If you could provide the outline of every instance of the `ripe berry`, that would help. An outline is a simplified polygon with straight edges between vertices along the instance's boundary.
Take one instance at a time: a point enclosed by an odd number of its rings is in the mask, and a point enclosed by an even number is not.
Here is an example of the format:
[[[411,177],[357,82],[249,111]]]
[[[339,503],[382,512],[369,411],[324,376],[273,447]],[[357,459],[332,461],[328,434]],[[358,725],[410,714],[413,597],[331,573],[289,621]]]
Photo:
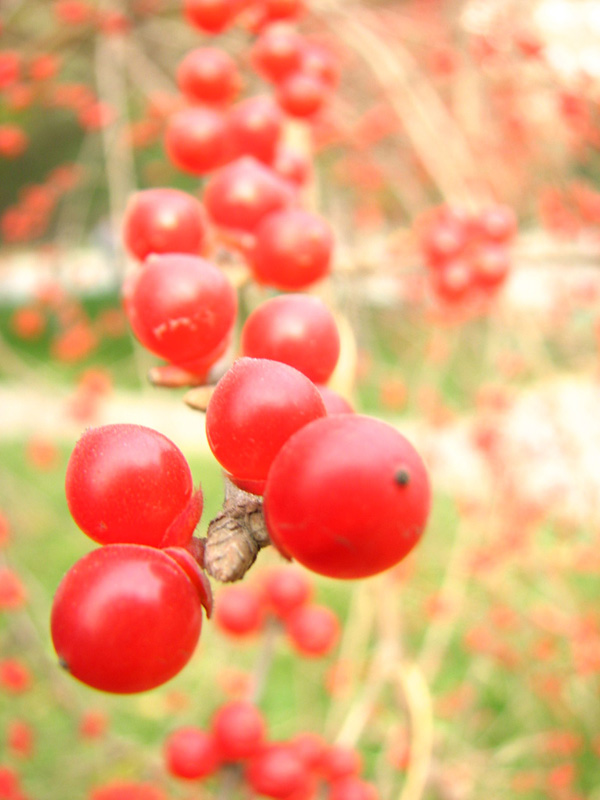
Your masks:
[[[330,786],[330,790],[327,796],[327,800],[378,800],[379,795],[374,785],[355,776],[335,780]]]
[[[284,291],[304,289],[326,276],[330,269],[333,247],[333,235],[330,227],[324,218],[301,209],[289,208],[270,214],[256,230],[256,245],[252,253],[251,268],[254,276],[257,281]]]
[[[221,105],[229,103],[238,92],[241,80],[237,70],[236,62],[226,51],[215,47],[195,48],[189,52],[179,64],[176,77],[179,90],[193,102]]]
[[[124,287],[125,307],[133,332],[142,344],[155,354],[192,371],[196,362],[209,358],[216,362],[227,347],[237,313],[237,295],[222,271],[204,259],[185,254],[150,255],[140,270],[130,278]]]
[[[275,24],[268,27],[257,39],[251,51],[251,60],[256,70],[267,80],[277,84],[300,67],[301,56],[305,41],[294,29],[283,24]]]
[[[249,586],[237,585],[224,588],[219,592],[216,603],[214,620],[218,627],[224,632],[233,636],[245,636],[257,633],[261,630],[264,622],[264,611],[261,599],[257,592]]]
[[[281,108],[291,116],[302,118],[311,116],[322,108],[328,98],[328,86],[316,76],[299,71],[290,75],[277,86],[276,98]]]
[[[170,440],[155,430],[133,424],[114,424],[87,430],[76,444],[68,463],[66,475],[66,496],[70,511],[76,523],[90,538],[102,544],[129,543],[160,547],[184,545],[189,541],[202,513],[202,494],[194,492],[191,472],[183,454]]]
[[[123,238],[128,251],[142,262],[151,253],[180,253],[199,254],[206,237],[206,223],[202,206],[196,198],[182,191],[168,188],[157,188],[140,191],[131,196],[126,209],[123,227]]]
[[[309,602],[313,592],[313,587],[306,573],[296,568],[282,567],[270,570],[264,577],[263,586],[264,598],[270,612],[283,619],[300,607]]]
[[[324,777],[327,781],[336,781],[342,778],[353,776],[358,776],[362,770],[363,764],[360,754],[353,748],[341,745],[332,745],[323,753],[320,763],[321,770]]]
[[[176,675],[186,664],[193,653],[200,635],[202,617],[200,596],[184,571],[163,551],[139,545],[117,544],[103,547],[88,553],[67,572],[57,590],[52,607],[51,622],[52,639],[61,664],[78,680],[96,689],[116,693],[134,693],[148,690],[164,683]]]
[[[271,170],[252,157],[244,157],[233,162],[215,173],[208,182],[204,195],[205,206],[215,224],[227,228],[249,232],[253,232],[263,219],[290,204],[293,195],[289,185]]]
[[[164,753],[168,771],[175,777],[193,780],[204,778],[215,773],[220,765],[219,752],[212,735],[196,727],[188,726],[175,731],[166,739],[164,747]]]
[[[323,656],[330,652],[336,645],[340,634],[340,624],[334,613],[327,607],[315,605],[304,605],[291,612],[286,619],[286,630],[294,647],[300,654],[311,657],[318,657]]]
[[[261,796],[283,800],[301,789],[307,783],[307,776],[304,764],[295,752],[288,744],[274,743],[267,746],[251,760],[246,771],[246,779],[252,790]]]
[[[185,17],[189,24],[197,28],[206,33],[215,34],[221,33],[229,27],[234,20],[237,8],[236,0],[184,0],[183,4]]]
[[[195,175],[204,175],[224,165],[230,159],[232,154],[227,121],[223,113],[204,107],[194,106],[177,112],[170,117],[165,135],[165,149],[172,163],[180,169]]]
[[[218,383],[209,403],[206,416],[206,432],[210,448],[222,467],[233,476],[254,481],[266,480],[271,463],[283,444],[291,435],[309,422],[325,415],[324,406],[318,391],[306,377],[288,365],[265,359],[242,358],[238,359]]]
[[[291,294],[274,298],[263,303],[249,315],[242,330],[241,343],[242,354],[249,357],[264,358],[282,362],[294,367],[316,383],[325,383],[331,375],[338,360],[340,349],[339,333],[333,316],[327,307],[319,298],[301,294]]]
[[[211,728],[222,759],[226,761],[235,761],[250,758],[260,750],[266,737],[266,724],[262,714],[258,708],[249,702],[241,701],[233,701],[222,706],[218,709],[212,719]]]
[[[248,97],[231,108],[228,116],[229,134],[231,138],[234,157],[251,156],[262,162],[269,164],[273,161],[278,143],[282,135],[283,116],[279,106],[268,96],[259,96]]]
[[[420,539],[429,513],[430,493],[428,476],[420,457],[409,442],[393,426],[369,417],[352,414],[341,414],[317,420],[303,427],[285,443],[273,461],[266,485],[264,506],[266,523],[272,542],[286,555],[296,559],[311,570],[331,577],[346,578],[364,577],[384,571],[402,560]]]
[[[341,395],[329,387],[319,384],[317,387],[322,397],[328,415],[350,413],[354,413],[354,410],[351,404]]]

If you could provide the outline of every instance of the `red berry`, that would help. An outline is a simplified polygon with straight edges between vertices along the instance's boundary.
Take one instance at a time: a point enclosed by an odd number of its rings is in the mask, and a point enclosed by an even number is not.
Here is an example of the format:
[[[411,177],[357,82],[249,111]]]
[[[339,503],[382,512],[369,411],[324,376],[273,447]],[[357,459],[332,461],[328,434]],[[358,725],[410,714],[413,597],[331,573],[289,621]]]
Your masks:
[[[329,379],[337,363],[340,350],[340,341],[336,323],[329,309],[319,298],[301,294],[291,294],[274,298],[263,303],[249,315],[242,330],[241,349],[244,356],[269,359],[288,364],[301,372],[316,383],[324,383]]]
[[[225,104],[231,101],[238,92],[241,80],[234,59],[224,50],[214,47],[195,48],[189,52],[180,63],[177,70],[177,81],[180,91],[193,101],[208,104]]]
[[[70,511],[76,523],[90,538],[102,544],[128,543],[162,547],[186,544],[191,537],[202,512],[201,494],[195,497],[190,469],[181,451],[166,437],[152,429],[130,424],[115,424],[88,429],[76,444],[68,463],[66,477],[66,496]],[[194,512],[184,525],[178,525],[178,519],[186,514],[192,504]]]
[[[361,756],[355,749],[341,745],[332,745],[324,752],[320,763],[322,774],[327,781],[336,781],[342,778],[353,776],[358,776],[362,770],[363,764]]]
[[[186,665],[193,653],[200,635],[202,616],[199,595],[184,571],[163,551],[139,545],[120,544],[104,546],[87,554],[67,572],[57,590],[52,607],[51,622],[52,639],[61,664],[77,679],[93,688],[115,693],[136,693],[156,687],[171,679]]]
[[[179,366],[192,368],[198,360],[212,359],[211,364],[221,356],[228,344],[237,312],[237,295],[222,271],[204,259],[184,254],[150,255],[143,266],[124,286],[125,307],[133,332],[142,344],[152,352]]]
[[[323,656],[330,652],[336,645],[340,634],[340,624],[335,614],[327,607],[315,605],[304,605],[290,613],[286,620],[286,630],[294,647],[300,654],[311,657],[318,657]]]
[[[262,714],[253,704],[243,701],[234,701],[221,706],[212,718],[211,728],[221,756],[224,761],[234,761],[246,759],[252,757],[261,749],[266,737],[266,724]]]
[[[518,227],[517,219],[514,210],[508,206],[501,205],[497,205],[483,211],[479,217],[479,222],[480,228],[484,236],[495,242],[501,243],[505,243],[511,240],[516,235]]]
[[[142,261],[151,253],[180,253],[199,254],[206,237],[206,223],[202,206],[196,198],[182,191],[168,188],[157,188],[140,191],[131,196],[126,209],[123,227],[123,236],[125,244],[130,253]]]
[[[229,27],[234,20],[236,12],[236,0],[184,0],[183,4],[185,17],[189,24],[197,28],[206,33],[215,34],[221,33]]]
[[[352,414],[342,414],[323,418],[304,426],[285,443],[273,461],[266,484],[264,509],[267,526],[272,541],[281,551],[314,571],[331,577],[346,578],[366,577],[388,569],[403,559],[418,542],[425,526],[430,506],[429,480],[422,460],[409,442],[393,426],[369,417]],[[349,492],[347,487],[356,487],[356,491]]]
[[[205,189],[204,200],[207,209],[214,223],[223,227],[249,232],[253,232],[264,218],[290,204],[293,194],[288,184],[271,170],[252,157],[244,157],[233,162],[212,175]]]
[[[282,132],[283,116],[279,107],[269,96],[254,96],[241,101],[231,108],[228,116],[229,130],[232,142],[234,157],[251,156],[267,164],[272,163]]]
[[[281,567],[270,570],[264,578],[263,587],[265,601],[270,611],[277,616],[284,619],[291,613],[308,602],[312,596],[313,590],[312,584],[305,572],[293,567]]]
[[[289,745],[281,743],[275,743],[267,746],[251,760],[246,771],[246,779],[252,790],[261,796],[283,800],[301,789],[307,783],[307,777],[305,765],[295,752]]]
[[[206,417],[206,432],[210,448],[222,467],[233,476],[254,481],[264,480],[277,453],[291,435],[309,422],[325,414],[324,406],[318,391],[304,375],[285,364],[265,359],[240,358],[234,364],[217,384],[208,406]]]
[[[171,734],[165,742],[164,753],[168,771],[175,777],[193,780],[204,778],[215,773],[220,765],[219,752],[212,735],[199,728],[190,726],[178,729]]]
[[[510,257],[505,245],[489,244],[481,246],[476,250],[471,259],[471,263],[474,271],[474,282],[484,289],[494,289],[504,283],[510,271]]]
[[[256,244],[252,253],[251,266],[254,276],[257,281],[284,291],[304,289],[327,275],[330,269],[333,247],[333,235],[330,227],[324,218],[301,209],[291,209],[283,210],[270,214],[258,228],[256,234]]]
[[[311,116],[322,108],[328,97],[328,87],[321,79],[313,75],[302,72],[297,72],[290,75],[277,86],[276,99],[282,109],[292,116],[302,118]]]
[[[350,413],[354,413],[354,410],[351,404],[341,395],[329,387],[322,385],[316,385],[322,397],[328,415]]]
[[[268,27],[257,39],[251,51],[251,59],[256,70],[266,79],[274,83],[278,83],[292,73],[297,71],[300,66],[302,52],[305,42],[304,38],[292,28],[282,24],[276,24]]]
[[[214,619],[217,626],[224,632],[233,636],[245,636],[258,633],[262,628],[264,621],[264,611],[260,596],[252,587],[243,585],[225,587],[219,592],[216,602]]]
[[[204,175],[224,165],[230,159],[232,154],[227,121],[224,115],[218,111],[202,107],[190,107],[177,112],[170,117],[165,135],[165,149],[172,163],[180,169],[195,175]]]
[[[123,781],[116,780],[93,788],[89,796],[89,800],[168,800],[166,794],[160,789],[153,784],[147,783]]]
[[[295,735],[289,742],[289,744],[308,770],[316,770],[320,767],[323,756],[327,749],[327,745],[324,739],[317,734],[310,732],[306,732]]]
[[[331,785],[327,800],[378,800],[379,795],[375,786],[355,776],[335,780]]]

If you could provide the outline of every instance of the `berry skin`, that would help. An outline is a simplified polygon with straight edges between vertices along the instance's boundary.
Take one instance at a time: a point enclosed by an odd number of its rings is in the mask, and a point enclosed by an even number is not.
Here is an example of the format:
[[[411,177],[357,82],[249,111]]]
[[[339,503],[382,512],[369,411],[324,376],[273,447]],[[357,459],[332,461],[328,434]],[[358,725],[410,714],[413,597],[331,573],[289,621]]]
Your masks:
[[[211,728],[222,759],[226,761],[236,761],[250,758],[259,752],[266,738],[266,723],[259,709],[251,703],[243,701],[234,701],[221,706],[212,718]]]
[[[426,524],[430,506],[430,491],[428,475],[420,457],[409,442],[394,427],[375,419],[357,414],[339,414],[309,423],[290,438],[283,446],[272,463],[266,485],[264,505],[265,519],[271,540],[283,554],[295,559],[312,571],[331,577],[348,578],[368,577],[388,569],[403,559],[418,542]]]
[[[289,745],[281,743],[274,743],[267,746],[251,760],[246,771],[246,779],[252,790],[261,796],[283,800],[304,787],[307,781],[305,765],[295,752]]]
[[[330,269],[333,247],[333,235],[330,227],[324,218],[301,209],[290,208],[271,214],[259,225],[256,234],[256,245],[253,252],[250,265],[255,279],[259,282],[284,291],[302,290],[326,276]]]
[[[283,115],[277,104],[268,96],[254,96],[240,102],[230,109],[228,117],[229,132],[235,157],[246,156],[251,156],[269,165],[273,160],[282,133]]]
[[[327,796],[327,800],[378,800],[379,795],[374,785],[355,776],[349,776],[332,782],[329,792]]]
[[[351,413],[354,413],[354,409],[350,403],[341,395],[329,387],[322,385],[316,385],[322,397],[328,415]]]
[[[308,576],[302,571],[295,568],[281,567],[270,570],[264,578],[263,587],[264,598],[270,612],[283,620],[297,609],[309,602],[312,596],[313,588]]]
[[[54,646],[61,663],[75,678],[93,688],[108,692],[124,694],[146,691],[162,684],[174,677],[189,661],[200,636],[202,617],[200,597],[188,577],[173,559],[160,550],[139,545],[119,544],[105,546],[87,554],[66,573],[56,592],[51,612],[51,630]]]
[[[325,83],[316,76],[300,72],[296,72],[288,77],[277,86],[276,95],[277,102],[288,115],[300,118],[310,117],[322,108],[328,98],[328,88]]]
[[[167,437],[149,428],[130,424],[114,424],[87,430],[76,444],[68,463],[66,475],[66,497],[70,512],[78,526],[93,540],[102,544],[128,543],[159,547],[185,545],[191,537],[202,513],[202,494],[194,492],[191,472],[183,454]]]
[[[271,463],[282,446],[290,436],[309,422],[325,415],[324,404],[316,387],[300,372],[285,364],[265,359],[242,358],[237,360],[216,386],[208,406],[206,416],[206,431],[209,445],[215,457],[226,471],[235,477],[257,481],[266,479]]]
[[[323,776],[326,780],[331,782],[352,776],[357,776],[361,773],[363,766],[362,759],[360,755],[355,749],[341,745],[331,745],[324,753],[320,762],[320,766]]]
[[[258,633],[262,628],[264,621],[264,611],[260,596],[250,586],[238,585],[224,588],[220,591],[215,608],[215,623],[224,633],[240,637]]]
[[[241,82],[234,59],[224,50],[214,47],[192,49],[183,59],[178,66],[176,76],[179,89],[184,94],[193,102],[204,103],[210,105],[220,105],[229,103],[237,93]]]
[[[305,39],[292,28],[284,24],[274,24],[266,28],[257,39],[251,51],[251,58],[254,68],[267,80],[276,84],[300,68],[301,56]]]
[[[201,365],[206,369],[220,357],[228,346],[237,311],[237,294],[221,270],[205,259],[185,254],[164,254],[150,256],[139,271],[131,276],[124,287],[124,305],[134,334],[143,345],[152,352],[177,365],[191,370],[196,363],[208,359],[210,363]]]
[[[340,633],[340,624],[334,613],[326,607],[315,605],[305,605],[290,613],[285,622],[287,633],[295,649],[302,655],[310,657],[320,657],[329,653],[336,646]]]
[[[165,742],[164,749],[164,754],[168,771],[175,777],[191,780],[205,778],[215,773],[220,768],[220,760],[219,753],[212,736],[208,733],[199,728],[190,726],[178,729],[171,734]]]
[[[183,7],[185,17],[190,25],[197,28],[205,33],[218,34],[226,30],[234,21],[237,8],[236,0],[184,0]]]
[[[263,219],[290,204],[293,198],[293,193],[289,184],[270,169],[252,157],[246,156],[229,164],[211,176],[204,193],[204,200],[208,213],[215,224],[224,228],[253,233]]]
[[[338,361],[340,349],[339,333],[333,316],[327,307],[319,298],[301,294],[292,294],[274,298],[263,303],[249,315],[242,330],[241,347],[243,356],[269,359],[288,364],[301,372],[315,383],[325,383],[330,377]]]
[[[194,106],[177,112],[170,117],[165,136],[165,148],[168,156],[174,165],[183,171],[200,176],[208,173],[222,166],[230,160],[232,154],[227,121],[224,115],[217,111],[209,108]]]
[[[158,188],[140,191],[133,195],[128,202],[123,227],[123,236],[126,247],[131,254],[141,261],[153,253],[180,253],[199,254],[206,237],[206,223],[202,206],[196,198],[182,191],[168,188]]]

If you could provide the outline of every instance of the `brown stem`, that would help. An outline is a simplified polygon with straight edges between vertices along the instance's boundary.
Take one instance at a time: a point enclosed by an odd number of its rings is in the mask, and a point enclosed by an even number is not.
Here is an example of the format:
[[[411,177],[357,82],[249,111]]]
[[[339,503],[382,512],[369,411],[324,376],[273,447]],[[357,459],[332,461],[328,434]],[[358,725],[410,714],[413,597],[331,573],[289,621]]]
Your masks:
[[[204,557],[205,570],[210,576],[221,582],[232,582],[242,579],[256,559],[259,550],[270,543],[264,520],[261,498],[235,487],[227,477],[226,482],[225,500],[222,511],[212,520],[208,527]]]

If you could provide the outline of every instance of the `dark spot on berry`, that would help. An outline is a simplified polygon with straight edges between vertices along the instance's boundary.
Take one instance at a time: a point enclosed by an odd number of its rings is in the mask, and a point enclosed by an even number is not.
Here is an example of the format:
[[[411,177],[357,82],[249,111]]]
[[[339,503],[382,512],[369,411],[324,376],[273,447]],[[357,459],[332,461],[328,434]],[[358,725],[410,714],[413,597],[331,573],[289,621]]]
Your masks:
[[[401,467],[395,472],[394,479],[397,484],[401,486],[407,486],[410,482],[410,472],[405,467]]]
[[[69,666],[67,662],[64,658],[60,657],[58,660],[59,666],[66,671],[69,672]]]

